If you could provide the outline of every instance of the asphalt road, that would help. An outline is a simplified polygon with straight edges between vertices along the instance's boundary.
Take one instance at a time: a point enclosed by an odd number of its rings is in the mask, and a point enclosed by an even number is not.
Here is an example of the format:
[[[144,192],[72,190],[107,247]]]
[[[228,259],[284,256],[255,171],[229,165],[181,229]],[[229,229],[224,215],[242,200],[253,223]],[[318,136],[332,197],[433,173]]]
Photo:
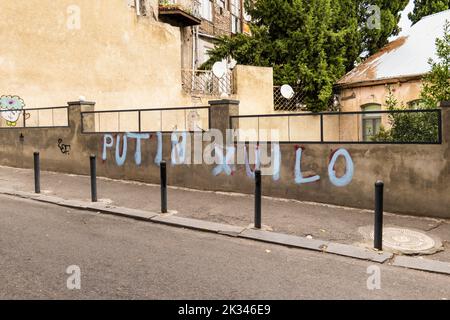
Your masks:
[[[0,299],[166,299],[412,299],[450,299],[450,277],[388,266],[380,265],[381,289],[371,290],[367,289],[367,269],[372,263],[337,256],[289,248],[205,233],[64,208],[0,195]],[[66,269],[72,265],[80,266],[81,274],[81,290],[68,290]]]

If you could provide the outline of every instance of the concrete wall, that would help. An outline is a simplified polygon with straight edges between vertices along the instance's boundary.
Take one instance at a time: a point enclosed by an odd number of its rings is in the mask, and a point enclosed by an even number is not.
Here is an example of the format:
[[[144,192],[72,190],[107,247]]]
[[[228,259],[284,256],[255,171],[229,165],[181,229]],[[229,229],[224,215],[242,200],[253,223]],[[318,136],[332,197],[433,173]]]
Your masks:
[[[276,182],[270,175],[263,178],[263,191],[265,195],[373,209],[374,182],[378,179],[383,179],[386,185],[385,206],[387,211],[418,215],[450,218],[450,104],[443,107],[443,137],[444,141],[442,145],[348,145],[314,144],[303,146],[288,144],[281,145],[281,163],[280,178]],[[114,178],[135,180],[154,183],[159,183],[159,168],[154,162],[157,152],[157,139],[154,133],[147,139],[142,140],[141,151],[142,161],[138,166],[135,162],[136,139],[128,138],[126,160],[123,165],[118,165],[116,161],[116,147],[117,135],[113,134],[113,146],[106,148],[106,160],[102,161],[102,156],[105,136],[101,135],[84,135],[80,133],[79,113],[81,108],[92,109],[93,105],[81,106],[73,103],[70,107],[70,128],[38,129],[3,129],[1,133],[0,164],[18,167],[32,167],[33,151],[40,150],[43,169],[70,173],[89,174],[89,154],[98,154],[98,175]],[[236,165],[233,169],[233,174],[229,176],[222,172],[216,176],[212,173],[216,165],[184,165],[169,166],[169,184],[191,188],[249,193],[253,192],[254,181],[247,174],[245,165]],[[354,167],[354,173],[348,185],[339,187],[332,183],[328,172],[331,155],[339,149],[345,149],[351,157]],[[212,110],[214,126],[223,128],[228,120],[226,115],[237,114],[236,105],[232,102],[229,112],[224,112],[224,102],[210,106],[221,110]],[[301,164],[302,177],[320,175],[320,180],[310,183],[296,183],[296,157],[299,153],[299,147],[304,147]],[[163,158],[170,161],[172,148],[169,134],[163,137]],[[344,164],[343,157],[339,157],[334,167],[337,177],[342,177],[348,168]],[[71,146],[70,154],[63,154],[57,142],[60,138],[63,143]],[[123,149],[121,142],[117,155],[120,156]],[[119,135],[123,143],[124,135]]]

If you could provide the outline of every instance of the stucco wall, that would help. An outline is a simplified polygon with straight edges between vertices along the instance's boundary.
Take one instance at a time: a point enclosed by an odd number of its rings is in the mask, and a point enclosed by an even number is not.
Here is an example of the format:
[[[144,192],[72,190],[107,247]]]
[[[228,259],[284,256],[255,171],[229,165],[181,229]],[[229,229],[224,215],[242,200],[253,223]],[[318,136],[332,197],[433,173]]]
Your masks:
[[[234,81],[236,97],[240,102],[240,115],[265,114],[271,114],[275,113],[273,106],[273,68],[251,66],[241,65],[237,65],[234,70]]]
[[[341,111],[345,112],[352,111],[361,111],[361,107],[366,104],[373,103],[381,104],[384,108],[385,105],[386,97],[388,93],[388,86],[385,84],[378,84],[378,85],[359,87],[349,88],[343,89],[340,93],[341,103],[342,107]],[[400,82],[388,85],[392,88],[395,97],[398,101],[400,105],[402,102],[405,106],[409,102],[419,99],[422,87],[422,82],[418,80],[413,80],[406,82]],[[355,98],[345,99],[350,97],[354,94]]]
[[[378,179],[383,179],[386,185],[385,206],[387,211],[418,215],[450,218],[450,109],[446,106],[443,110],[443,145],[349,145],[313,144],[304,146],[301,168],[304,177],[320,175],[320,180],[312,183],[299,184],[295,182],[296,155],[299,147],[289,144],[281,144],[281,164],[280,179],[275,182],[271,176],[263,177],[263,191],[265,195],[373,209],[373,184]],[[98,154],[98,175],[114,178],[136,180],[155,183],[159,183],[159,168],[154,162],[157,152],[157,139],[155,133],[148,139],[142,140],[141,148],[142,162],[139,166],[135,162],[136,139],[128,138],[126,160],[123,166],[116,164],[116,147],[117,135],[113,135],[114,143],[112,147],[106,148],[106,161],[101,160],[104,144],[104,135],[81,135],[79,120],[80,106],[70,106],[70,127],[50,129],[3,129],[1,133],[0,164],[21,167],[32,167],[33,152],[37,150],[41,151],[41,165],[44,170],[49,170],[81,174],[89,174],[89,154]],[[169,184],[200,189],[253,193],[254,183],[252,178],[247,176],[245,165],[237,165],[233,174],[228,176],[223,172],[215,177],[212,172],[216,165],[169,165]],[[332,183],[328,173],[331,154],[339,149],[344,149],[350,154],[354,167],[354,173],[348,185],[339,187]],[[163,138],[163,158],[170,162],[172,150],[170,136],[166,134]],[[346,170],[342,156],[334,168],[340,178]],[[71,154],[63,154],[58,146],[58,139],[71,146]],[[119,157],[123,151],[122,143],[118,151]],[[226,123],[226,119],[212,119]],[[121,142],[124,136],[120,134]]]
[[[180,29],[166,24],[157,22],[152,12],[158,1],[154,0],[149,2],[152,6],[147,17],[138,17],[134,9],[128,6],[128,0],[29,0],[25,1],[1,0],[0,5],[1,16],[0,23],[0,75],[0,95],[16,95],[23,98],[27,108],[49,106],[65,105],[68,98],[74,100],[82,96],[96,101],[98,109],[164,106],[178,106],[190,104],[190,98],[182,94],[181,86],[181,50]],[[80,28],[74,27],[73,20],[77,18],[79,12]]]

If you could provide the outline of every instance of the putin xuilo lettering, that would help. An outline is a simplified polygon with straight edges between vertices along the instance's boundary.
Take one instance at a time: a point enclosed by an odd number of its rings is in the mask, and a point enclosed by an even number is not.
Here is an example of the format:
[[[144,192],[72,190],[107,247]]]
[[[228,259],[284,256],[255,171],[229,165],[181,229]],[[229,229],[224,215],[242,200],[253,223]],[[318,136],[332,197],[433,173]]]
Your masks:
[[[127,133],[122,135],[118,134],[115,140],[112,134],[105,134],[103,139],[102,158],[105,162],[107,159],[107,150],[113,148],[115,143],[115,161],[118,166],[123,166],[126,161],[128,145],[128,139],[136,139],[136,145],[134,159],[137,166],[141,165],[142,161],[142,140],[146,140],[150,139],[150,134],[143,134]],[[350,154],[344,147],[331,152],[328,168],[328,174],[329,180],[335,187],[344,187],[352,182],[354,174],[354,164]],[[214,146],[216,161],[216,165],[211,172],[215,176],[222,174],[229,176],[234,174],[235,170],[235,166],[236,146],[220,147],[222,146]],[[172,165],[179,165],[186,164],[186,156],[187,136],[187,132],[174,132],[171,136],[171,161]],[[299,185],[313,183],[321,180],[320,175],[316,174],[308,175],[304,175],[302,169],[302,159],[305,151],[305,147],[297,147],[295,154],[295,164],[294,169],[295,183]],[[273,181],[279,181],[281,174],[281,152],[279,143],[271,143],[271,168],[265,168],[265,175],[272,175]],[[254,169],[251,168],[247,147],[243,145],[246,175],[250,178],[254,179],[256,170],[261,169],[261,149],[259,145],[255,149],[255,160]],[[157,141],[156,158],[155,156],[154,163],[159,166],[162,160],[163,143],[162,142],[162,133],[156,133]],[[345,172],[342,176],[338,177],[335,168],[337,161],[341,156],[345,161]]]

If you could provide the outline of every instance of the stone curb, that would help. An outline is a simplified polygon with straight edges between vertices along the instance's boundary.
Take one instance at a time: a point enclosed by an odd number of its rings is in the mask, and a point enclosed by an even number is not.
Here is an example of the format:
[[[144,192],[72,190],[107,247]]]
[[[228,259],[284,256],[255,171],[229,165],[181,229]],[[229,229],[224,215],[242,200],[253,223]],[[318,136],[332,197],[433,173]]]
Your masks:
[[[367,249],[349,245],[334,243],[326,241],[311,239],[295,236],[265,231],[248,229],[241,233],[240,237],[278,244],[321,252],[330,253],[343,256],[380,263],[383,263],[392,258],[394,254],[385,252],[379,252]]]
[[[303,249],[349,257],[383,264],[387,261],[393,259],[390,265],[418,270],[444,274],[450,274],[450,263],[433,260],[401,256],[394,256],[394,254],[386,252],[379,252],[365,248],[319,240],[284,234],[269,231],[250,229],[224,224],[170,215],[165,215],[157,213],[134,209],[113,206],[99,202],[93,203],[75,200],[66,200],[58,197],[19,191],[0,189],[0,194],[9,195],[81,210],[88,210],[140,220],[203,231],[252,240]]]
[[[418,270],[431,272],[445,274],[450,275],[450,263],[443,262],[435,260],[414,257],[400,256],[396,256],[394,260],[391,265],[401,267]]]
[[[239,236],[245,229],[244,227],[240,227],[223,224],[194,219],[189,218],[172,216],[159,215],[152,218],[151,221],[164,224],[175,226],[184,227],[192,229],[206,231],[228,235]]]

